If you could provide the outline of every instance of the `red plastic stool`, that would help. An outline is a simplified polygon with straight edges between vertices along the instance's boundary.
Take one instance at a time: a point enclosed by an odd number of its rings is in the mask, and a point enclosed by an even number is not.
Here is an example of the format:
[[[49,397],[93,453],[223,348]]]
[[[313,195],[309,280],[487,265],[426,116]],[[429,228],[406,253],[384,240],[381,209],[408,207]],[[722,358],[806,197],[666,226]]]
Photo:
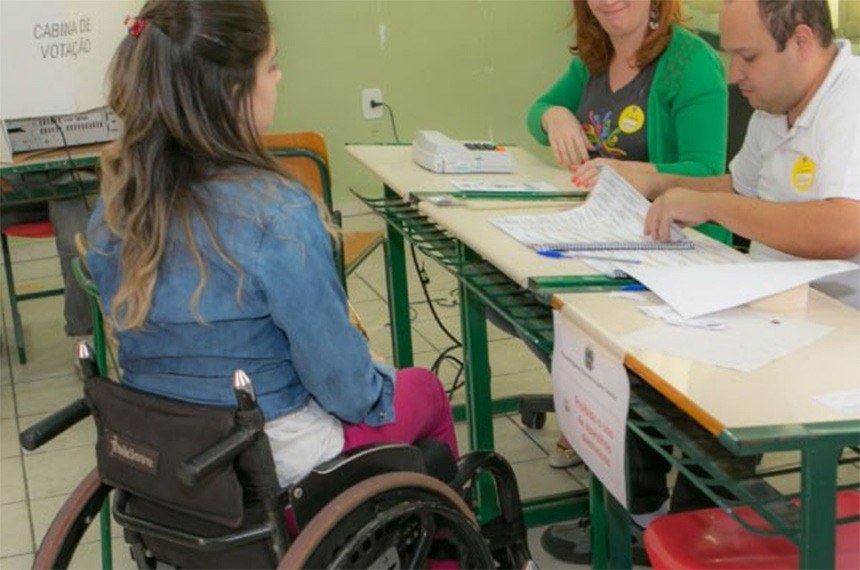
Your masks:
[[[644,534],[645,547],[653,569],[699,568],[704,569],[735,569],[740,568],[773,569],[799,568],[799,550],[788,538],[781,536],[768,536],[752,533],[744,528],[721,509],[713,508],[668,515],[660,518],[649,525]],[[835,568],[860,569],[860,521],[836,526]],[[860,515],[860,493],[853,491],[844,491],[837,494],[836,517],[842,518]],[[738,516],[755,528],[771,528],[750,507],[742,507],[735,510]]]
[[[0,237],[2,244],[3,262],[10,302],[15,340],[18,351],[19,360],[22,364],[26,363],[26,356],[22,323],[18,306],[19,302],[34,299],[63,294],[64,288],[45,290],[21,294],[16,293],[11,260],[7,236],[26,238],[53,238],[55,234],[53,226],[50,221],[43,221],[19,223],[3,228]]]

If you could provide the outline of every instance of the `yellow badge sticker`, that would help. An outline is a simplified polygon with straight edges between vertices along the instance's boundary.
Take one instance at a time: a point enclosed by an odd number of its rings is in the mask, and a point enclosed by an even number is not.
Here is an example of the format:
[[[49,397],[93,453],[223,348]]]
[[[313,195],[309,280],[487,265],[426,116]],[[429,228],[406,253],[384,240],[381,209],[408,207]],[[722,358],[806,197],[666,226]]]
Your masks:
[[[640,130],[644,124],[645,118],[644,110],[637,105],[628,105],[620,114],[618,122],[619,129],[626,134],[631,134]]]
[[[807,192],[813,185],[816,167],[815,164],[809,157],[802,155],[795,162],[791,171],[791,183],[798,192]]]

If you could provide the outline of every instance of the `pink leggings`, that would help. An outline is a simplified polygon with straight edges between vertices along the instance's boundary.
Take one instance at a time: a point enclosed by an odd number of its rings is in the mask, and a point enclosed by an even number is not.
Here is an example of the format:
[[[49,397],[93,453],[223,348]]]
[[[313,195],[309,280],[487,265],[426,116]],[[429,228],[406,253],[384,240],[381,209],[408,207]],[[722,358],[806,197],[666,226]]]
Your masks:
[[[344,438],[343,452],[367,444],[381,442],[393,442],[410,444],[422,439],[431,439],[443,442],[449,447],[455,459],[459,456],[451,409],[447,396],[438,378],[428,370],[415,367],[400,370],[396,372],[394,395],[395,422],[374,427],[364,424],[343,424]]]

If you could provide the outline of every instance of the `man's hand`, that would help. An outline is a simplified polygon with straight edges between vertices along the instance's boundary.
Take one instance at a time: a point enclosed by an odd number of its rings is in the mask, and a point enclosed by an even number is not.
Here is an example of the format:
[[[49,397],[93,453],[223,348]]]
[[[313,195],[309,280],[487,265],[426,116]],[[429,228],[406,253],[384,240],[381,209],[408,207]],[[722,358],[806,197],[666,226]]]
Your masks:
[[[542,125],[548,136],[551,148],[558,163],[569,168],[578,166],[589,159],[588,150],[594,150],[593,145],[588,141],[579,122],[573,114],[565,107],[557,106],[548,109],[542,116]]]
[[[712,201],[719,196],[677,187],[668,190],[655,200],[649,209],[645,220],[644,233],[654,239],[666,243],[670,241],[670,226],[674,222],[682,226],[697,225],[709,221]]]

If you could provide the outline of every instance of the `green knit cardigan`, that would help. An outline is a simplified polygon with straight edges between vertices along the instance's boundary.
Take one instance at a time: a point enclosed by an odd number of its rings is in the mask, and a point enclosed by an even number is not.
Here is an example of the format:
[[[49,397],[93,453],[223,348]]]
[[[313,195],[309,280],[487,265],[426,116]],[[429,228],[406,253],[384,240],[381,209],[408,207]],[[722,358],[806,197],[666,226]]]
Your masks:
[[[715,176],[725,172],[727,132],[727,87],[723,65],[714,51],[705,41],[682,27],[674,26],[672,36],[665,50],[658,59],[646,110],[647,132],[646,136],[650,161],[659,172],[691,176]],[[543,95],[531,107],[527,117],[528,129],[537,141],[545,145],[549,144],[547,134],[542,128],[541,119],[546,110],[554,106],[565,106],[575,115],[590,75],[581,58],[574,57],[567,72]],[[724,243],[731,243],[731,232],[715,224],[704,224],[696,228]]]

